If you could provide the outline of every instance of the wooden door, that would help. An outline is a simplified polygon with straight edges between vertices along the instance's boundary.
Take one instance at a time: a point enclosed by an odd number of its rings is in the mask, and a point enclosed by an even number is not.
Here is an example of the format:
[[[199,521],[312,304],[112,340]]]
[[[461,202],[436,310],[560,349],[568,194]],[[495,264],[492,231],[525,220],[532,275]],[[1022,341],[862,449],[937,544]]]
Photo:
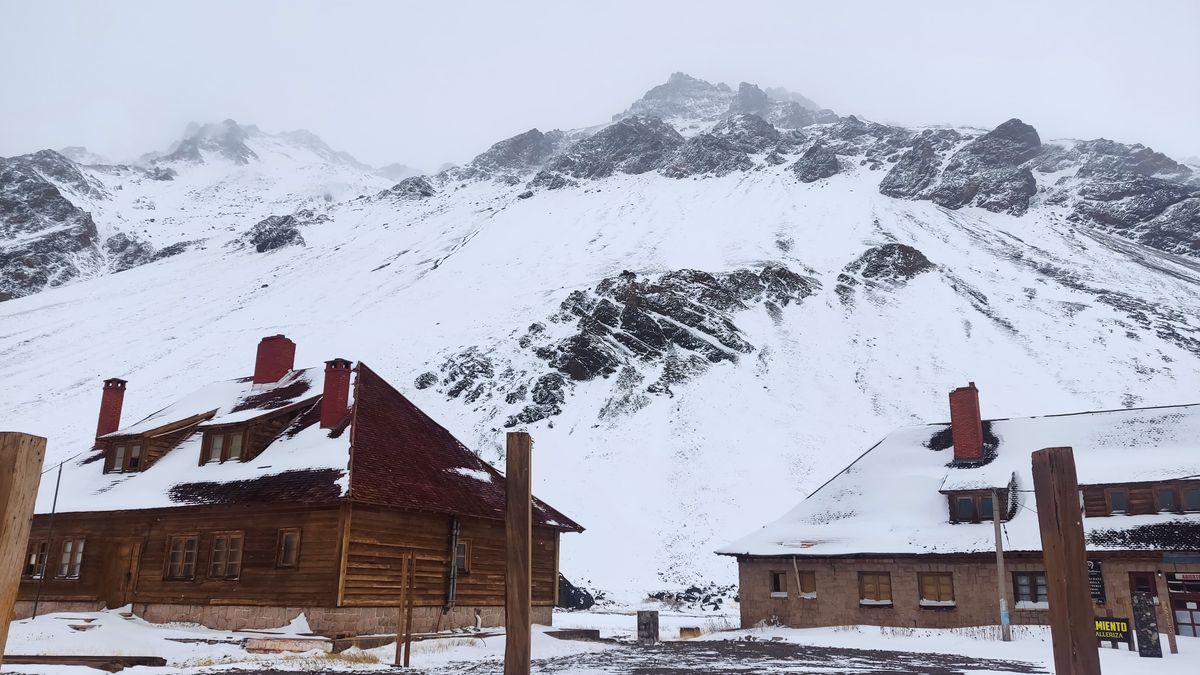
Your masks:
[[[111,542],[107,548],[107,557],[103,582],[103,592],[107,608],[114,609],[132,603],[142,547],[141,540],[124,539]]]

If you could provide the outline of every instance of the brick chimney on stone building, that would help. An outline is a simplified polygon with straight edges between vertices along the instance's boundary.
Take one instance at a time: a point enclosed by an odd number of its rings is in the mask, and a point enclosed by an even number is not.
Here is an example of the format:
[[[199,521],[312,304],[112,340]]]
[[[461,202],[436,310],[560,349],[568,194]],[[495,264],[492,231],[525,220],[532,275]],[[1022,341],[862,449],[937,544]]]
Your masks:
[[[96,439],[119,429],[124,396],[127,382],[117,378],[111,378],[104,381],[96,434]]]
[[[262,338],[258,346],[253,379],[253,384],[263,384],[276,382],[294,368],[296,344],[281,334]]]
[[[955,462],[979,462],[983,461],[983,434],[978,392],[974,382],[970,382],[967,387],[959,387],[950,392],[949,397],[951,420],[951,431]]]
[[[335,427],[345,416],[348,408],[351,367],[351,362],[345,359],[337,358],[326,362],[323,394],[320,405],[320,428],[327,429]]]

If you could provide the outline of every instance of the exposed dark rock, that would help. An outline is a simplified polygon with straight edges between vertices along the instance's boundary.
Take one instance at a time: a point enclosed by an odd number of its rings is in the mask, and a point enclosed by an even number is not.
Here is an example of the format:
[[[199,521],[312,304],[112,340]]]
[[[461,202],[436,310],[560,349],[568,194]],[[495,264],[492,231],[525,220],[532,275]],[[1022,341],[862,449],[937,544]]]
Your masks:
[[[531,391],[531,404],[526,406],[517,414],[508,418],[503,426],[510,428],[515,426],[529,424],[561,413],[561,406],[565,401],[566,380],[559,373],[548,373],[538,378]]]
[[[693,585],[681,591],[672,590],[652,592],[648,594],[648,599],[655,600],[674,610],[681,610],[686,609],[703,611],[710,610],[715,611],[721,609],[724,601],[738,601],[738,588],[734,585],[721,585],[714,583],[708,583],[703,586]]]
[[[417,200],[431,197],[436,194],[436,190],[425,176],[413,176],[404,179],[392,187],[377,194],[376,198],[390,198],[400,200]]]
[[[49,287],[60,285],[77,277],[100,256],[98,231],[90,214],[76,206],[65,196],[56,183],[76,192],[87,192],[93,188],[68,159],[52,151],[43,151],[35,154],[0,160],[0,295],[0,301],[31,294]]]
[[[566,135],[557,129],[544,134],[536,128],[494,144],[490,148],[473,159],[466,169],[470,171],[489,176],[514,175],[519,176],[537,170],[562,149],[566,142]]]
[[[808,183],[835,175],[840,170],[836,154],[824,143],[818,142],[806,150],[801,157],[790,168],[801,182]]]
[[[772,100],[757,86],[743,81],[739,86],[738,91],[729,104],[728,115],[750,114],[765,117],[770,111]]]
[[[675,151],[662,170],[663,175],[678,178],[704,174],[722,176],[737,171],[746,171],[754,165],[745,152],[723,138],[705,133],[690,138]]]
[[[583,179],[603,178],[618,173],[640,174],[657,169],[665,164],[673,151],[684,143],[684,139],[675,129],[656,117],[633,116],[621,119],[593,135],[578,142],[550,161],[531,183],[533,187],[553,188],[562,186],[554,181],[555,176]]]
[[[118,233],[105,240],[104,249],[108,255],[110,269],[115,272],[123,271],[149,262],[154,259],[155,252],[152,245],[126,233]]]
[[[970,142],[952,156],[930,194],[931,200],[940,205],[954,210],[971,204],[992,211],[1019,215],[1025,212],[1037,188],[1035,179],[1025,163],[1037,156],[1041,148],[1040,140],[1034,127],[1012,118],[987,134]]]
[[[726,141],[744,153],[759,153],[778,147],[783,137],[777,129],[761,117],[753,114],[738,114],[726,118],[713,127],[709,133],[713,136]]]
[[[560,573],[558,578],[559,590],[557,607],[564,609],[577,611],[590,609],[596,604],[596,600],[586,589],[576,586]]]
[[[867,249],[858,259],[846,266],[845,271],[852,274],[857,274],[864,279],[873,280],[883,280],[893,282],[904,282],[923,272],[933,269],[933,265],[920,250],[905,244],[890,243]]]
[[[178,255],[193,247],[201,242],[197,240],[185,241],[177,242],[162,248],[155,252],[151,259],[151,262]]]
[[[458,354],[447,359],[442,363],[443,382],[447,387],[445,394],[452,399],[461,396],[468,402],[475,400],[489,390],[495,371],[493,360],[476,347],[471,347]]]
[[[940,159],[932,143],[925,140],[918,140],[914,146],[905,152],[880,183],[879,190],[883,195],[899,198],[914,198],[923,193],[937,178]]]
[[[627,111],[614,116],[614,120],[637,115],[648,115],[664,118],[676,117],[699,120],[715,120],[727,111],[734,92],[725,84],[713,84],[678,72],[671,75],[667,82],[652,88],[639,100],[634,102]]]
[[[423,372],[415,379],[414,384],[415,388],[419,390],[426,389],[437,383],[438,379],[436,374],[430,371]]]
[[[270,251],[289,246],[306,244],[299,230],[300,224],[294,215],[269,216],[255,224],[254,228],[238,239],[240,243],[251,245],[260,253]]]

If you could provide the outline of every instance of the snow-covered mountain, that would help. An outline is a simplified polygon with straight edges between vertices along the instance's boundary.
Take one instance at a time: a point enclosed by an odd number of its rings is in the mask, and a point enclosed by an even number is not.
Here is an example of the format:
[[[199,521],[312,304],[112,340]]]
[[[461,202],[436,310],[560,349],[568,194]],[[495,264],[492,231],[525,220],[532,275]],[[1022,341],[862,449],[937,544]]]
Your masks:
[[[391,182],[307,134],[271,134],[229,122],[197,128],[145,166],[83,166],[51,151],[4,160],[0,173],[0,278],[12,299],[0,304],[0,405],[9,426],[48,435],[56,459],[87,449],[103,376],[129,379],[126,414],[132,420],[202,381],[245,375],[258,337],[283,332],[298,343],[300,365],[338,356],[364,360],[489,460],[500,460],[505,430],[525,427],[535,436],[535,491],[589,529],[564,541],[563,571],[603,588],[631,593],[704,581],[732,582],[734,565],[711,550],[782,513],[892,427],[947,418],[946,391],[971,379],[981,388],[985,417],[1195,401],[1200,362],[1200,183],[1193,169],[1145,147],[1106,141],[1046,140],[1020,119],[991,129],[894,127],[821,110],[801,95],[744,84],[735,89],[676,74],[604,125],[578,130],[531,130],[497,143],[465,166]],[[125,258],[109,249],[114,239],[139,252]]]

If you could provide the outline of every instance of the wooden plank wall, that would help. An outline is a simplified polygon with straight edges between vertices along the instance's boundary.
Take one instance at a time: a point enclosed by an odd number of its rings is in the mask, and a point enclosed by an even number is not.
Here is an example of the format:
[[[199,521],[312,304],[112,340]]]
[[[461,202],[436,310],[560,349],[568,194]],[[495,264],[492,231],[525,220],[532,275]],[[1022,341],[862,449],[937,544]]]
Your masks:
[[[56,515],[42,600],[73,601],[98,601],[106,599],[105,574],[115,541],[134,540],[144,543],[132,600],[139,603],[176,603],[206,605],[335,605],[340,558],[339,507],[240,505],[236,506],[199,506],[166,510]],[[239,580],[211,580],[207,577],[214,533],[240,531],[244,537],[242,571]],[[168,545],[172,536],[192,533],[199,535],[197,563],[193,580],[164,580]],[[278,569],[275,564],[278,528],[297,527],[302,529],[299,564],[296,568]],[[82,537],[86,541],[79,579],[55,579],[64,539]],[[46,515],[36,517],[30,540],[45,540],[48,522]],[[18,599],[34,600],[39,582],[23,578]]]
[[[408,549],[416,550],[416,578],[413,603],[417,606],[443,606],[447,591],[451,517],[393,510],[355,504],[350,518],[351,526],[343,587],[343,603],[350,606],[394,606],[399,602],[401,554]],[[503,522],[463,517],[460,540],[469,543],[471,556],[469,572],[458,575],[456,604],[463,606],[500,606],[504,605],[505,557]],[[535,528],[533,548],[533,605],[553,605],[557,588],[556,567],[558,532],[544,528]]]
[[[1119,486],[1126,489],[1128,494],[1127,511],[1128,515],[1151,514],[1156,512],[1154,502],[1152,484],[1132,484],[1127,486]],[[1081,488],[1084,500],[1084,512],[1087,517],[1103,517],[1109,515],[1104,487],[1097,487],[1090,486]]]

